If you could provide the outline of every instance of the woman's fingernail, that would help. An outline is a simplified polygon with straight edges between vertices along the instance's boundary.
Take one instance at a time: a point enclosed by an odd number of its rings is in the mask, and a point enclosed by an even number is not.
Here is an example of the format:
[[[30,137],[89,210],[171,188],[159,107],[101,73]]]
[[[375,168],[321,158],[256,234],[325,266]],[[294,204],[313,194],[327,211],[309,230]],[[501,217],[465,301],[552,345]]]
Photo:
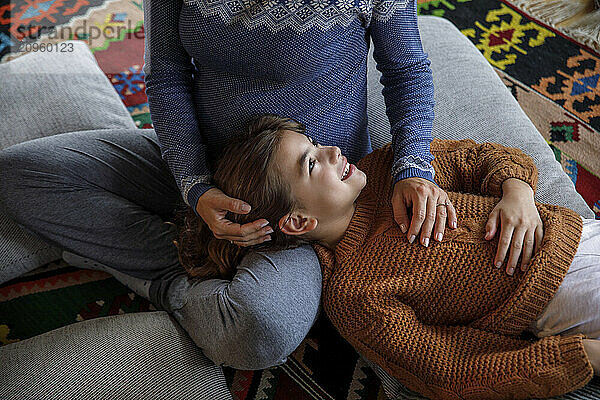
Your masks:
[[[423,241],[423,245],[426,247],[428,247],[429,242],[429,238],[425,238]]]
[[[260,228],[262,228],[268,225],[269,223],[270,222],[267,221],[263,222],[260,226]]]
[[[264,240],[266,241],[270,241],[273,239],[269,236]]]
[[[514,270],[512,267],[508,269],[508,273],[509,275],[513,275],[514,271]]]
[[[243,210],[241,211],[248,212],[252,209],[251,208],[249,205],[245,204],[243,205],[242,205],[241,209]]]
[[[456,228],[457,226],[457,225],[456,221],[452,221],[452,228]]]
[[[442,233],[438,233],[436,237],[437,239],[437,240],[441,242],[443,237],[443,234]]]
[[[415,239],[415,235],[411,235],[411,236],[409,240],[410,243],[413,243],[414,239]]]
[[[406,233],[407,230],[404,224],[401,224],[400,227],[403,233]]]
[[[495,264],[496,268],[500,268],[502,264],[502,262],[500,261]]]
[[[269,234],[273,233],[273,229],[271,228],[270,228],[264,233]]]

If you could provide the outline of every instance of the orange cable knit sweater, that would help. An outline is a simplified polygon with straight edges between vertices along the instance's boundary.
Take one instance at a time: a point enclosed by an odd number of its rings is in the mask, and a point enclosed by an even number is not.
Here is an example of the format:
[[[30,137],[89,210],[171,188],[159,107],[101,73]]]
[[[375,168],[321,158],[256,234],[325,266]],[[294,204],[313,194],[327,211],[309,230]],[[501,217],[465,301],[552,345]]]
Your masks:
[[[538,178],[536,166],[531,158],[518,149],[490,143],[478,144],[469,139],[459,141],[434,139],[431,145],[436,182],[447,192],[457,212],[458,229],[446,229],[442,242],[432,241],[427,249],[417,242],[410,243],[394,221],[391,203],[393,179],[388,173],[394,155],[389,144],[363,158],[357,165],[367,176],[367,184],[358,197],[353,217],[342,239],[333,252],[317,243],[313,244],[323,268],[323,304],[325,312],[342,336],[363,355],[381,366],[409,388],[433,399],[521,399],[557,396],[584,386],[593,376],[593,371],[582,345],[583,334],[568,337],[554,336],[531,341],[519,339],[520,335],[543,310],[558,289],[576,253],[581,235],[582,221],[578,214],[564,207],[535,202],[545,229],[543,242],[524,274],[518,267],[512,277],[493,266],[499,234],[489,241],[485,240],[485,226],[490,213],[502,196],[502,182],[511,176],[527,182],[535,192]]]

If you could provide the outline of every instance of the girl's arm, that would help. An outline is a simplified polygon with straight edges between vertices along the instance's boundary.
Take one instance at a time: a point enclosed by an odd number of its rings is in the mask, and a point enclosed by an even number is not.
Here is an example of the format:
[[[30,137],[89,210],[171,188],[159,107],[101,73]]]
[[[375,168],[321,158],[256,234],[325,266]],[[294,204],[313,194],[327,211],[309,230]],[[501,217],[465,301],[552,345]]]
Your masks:
[[[450,191],[471,193],[489,196],[501,197],[503,193],[503,182],[510,178],[518,179],[528,184],[532,190],[534,195],[537,187],[538,171],[533,159],[518,148],[507,147],[497,143],[477,143],[471,139],[455,140],[444,140],[434,139],[431,148],[435,158],[433,162],[436,172],[436,179],[441,188]]]
[[[174,176],[185,202],[198,214],[196,207],[199,197],[209,189],[215,187],[211,183],[211,175],[206,160],[206,146],[199,130],[193,98],[193,75],[195,68],[179,37],[179,17],[183,4],[182,0],[143,0],[145,40],[144,67],[146,90],[152,121],[160,144],[162,156]]]
[[[421,322],[412,308],[402,302],[395,296],[386,294],[361,301],[355,297],[351,299],[353,305],[334,310],[331,302],[325,302],[327,314],[343,336],[363,355],[378,364],[409,388],[433,399],[520,399],[543,398],[561,395],[584,386],[593,376],[593,369],[582,342],[584,335],[546,337],[533,342],[463,326],[428,325]]]

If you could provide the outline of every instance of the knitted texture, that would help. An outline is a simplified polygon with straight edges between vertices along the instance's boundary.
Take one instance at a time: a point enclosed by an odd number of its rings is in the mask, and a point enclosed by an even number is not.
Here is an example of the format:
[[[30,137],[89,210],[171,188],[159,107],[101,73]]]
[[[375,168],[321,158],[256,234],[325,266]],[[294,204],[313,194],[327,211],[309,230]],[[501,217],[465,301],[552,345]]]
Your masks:
[[[190,0],[144,0],[145,47],[144,66],[146,90],[152,121],[160,143],[161,154],[174,176],[185,202],[194,209],[199,197],[212,186],[212,176],[216,160],[229,139],[243,129],[250,118],[258,114],[273,113],[296,119],[307,126],[307,134],[325,145],[337,145],[353,164],[372,151],[367,125],[367,57],[371,39],[374,45],[374,57],[382,74],[381,80],[394,144],[395,161],[389,170],[396,180],[417,176],[433,181],[430,147],[433,116],[433,80],[429,60],[423,50],[418,30],[416,0],[272,0],[268,1]]]
[[[326,313],[343,337],[368,359],[380,365],[409,388],[433,399],[521,399],[557,396],[584,386],[594,375],[582,345],[583,334],[569,337],[553,336],[533,341],[523,340],[518,337],[543,310],[559,287],[576,253],[582,230],[582,221],[578,214],[568,208],[535,202],[544,226],[544,238],[526,273],[518,269],[512,277],[493,266],[499,235],[488,241],[484,239],[486,221],[502,193],[502,181],[512,177],[526,181],[535,192],[538,176],[534,161],[519,149],[489,143],[477,144],[469,139],[459,141],[434,139],[431,145],[437,182],[447,193],[457,212],[458,229],[446,229],[442,242],[431,241],[427,248],[417,243],[410,244],[394,220],[391,202],[393,184],[385,171],[394,162],[390,143],[366,156],[356,166],[367,174],[367,184],[357,199],[354,215],[342,239],[333,252],[318,244],[313,244],[323,268],[323,305]]]

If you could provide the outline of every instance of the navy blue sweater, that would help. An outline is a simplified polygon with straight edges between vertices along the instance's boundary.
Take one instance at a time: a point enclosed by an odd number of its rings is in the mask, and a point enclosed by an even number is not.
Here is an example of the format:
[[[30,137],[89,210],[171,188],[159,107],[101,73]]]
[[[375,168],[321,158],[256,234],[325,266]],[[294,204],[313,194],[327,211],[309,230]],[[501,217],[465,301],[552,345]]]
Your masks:
[[[366,102],[367,55],[372,38],[377,69],[381,72],[386,111],[391,124],[394,159],[391,172],[395,182],[408,177],[422,177],[435,183],[430,149],[433,114],[433,79],[427,54],[423,51],[417,25],[416,0],[144,0],[145,53],[144,66],[146,89],[152,121],[159,140],[162,155],[175,178],[185,202],[195,210],[199,197],[213,185],[211,179],[219,154],[231,136],[240,131],[251,117],[265,112],[293,118],[307,126],[306,133],[324,145],[337,145],[352,164],[372,151],[367,125]]]

